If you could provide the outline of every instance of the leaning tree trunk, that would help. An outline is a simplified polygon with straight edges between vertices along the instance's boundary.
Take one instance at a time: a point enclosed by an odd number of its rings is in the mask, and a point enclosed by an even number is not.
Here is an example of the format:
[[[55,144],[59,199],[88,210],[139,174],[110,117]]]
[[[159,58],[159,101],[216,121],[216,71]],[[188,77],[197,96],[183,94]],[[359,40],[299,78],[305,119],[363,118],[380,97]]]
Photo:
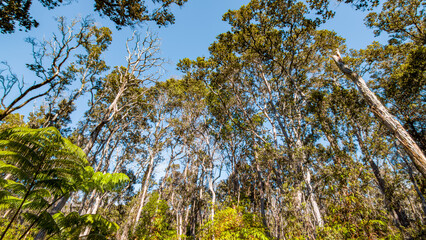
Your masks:
[[[341,58],[339,51],[337,49],[336,55],[331,56],[340,70],[342,72],[350,79],[356,84],[359,90],[370,107],[372,111],[397,138],[401,143],[410,157],[412,161],[421,174],[426,178],[426,158],[425,156],[419,147],[409,134],[397,120],[389,112],[385,106],[379,101],[374,93],[370,90],[361,76],[349,69],[347,65],[344,64]]]

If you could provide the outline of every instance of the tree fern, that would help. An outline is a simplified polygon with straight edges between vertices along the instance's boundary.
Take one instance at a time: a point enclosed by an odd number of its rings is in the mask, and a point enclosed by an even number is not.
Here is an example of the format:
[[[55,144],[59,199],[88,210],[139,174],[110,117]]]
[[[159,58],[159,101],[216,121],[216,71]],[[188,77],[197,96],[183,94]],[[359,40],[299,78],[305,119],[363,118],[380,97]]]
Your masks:
[[[14,210],[12,217],[2,234],[0,240],[4,238],[18,215],[27,220],[29,224],[19,239],[24,238],[31,228],[38,226],[53,238],[68,239],[78,238],[81,230],[91,226],[90,239],[105,239],[105,237],[118,229],[118,225],[97,214],[88,214],[81,216],[77,213],[71,213],[66,216],[60,212],[52,216],[47,210],[63,197],[68,196],[73,192],[81,190],[88,192],[93,191],[105,192],[118,190],[130,180],[125,174],[119,173],[115,174],[95,172],[92,167],[88,166],[88,162],[84,153],[81,149],[62,136],[55,127],[40,129],[16,128],[0,130],[0,174],[9,178],[0,180],[0,209],[10,209]]]
[[[119,229],[117,224],[106,219],[98,214],[86,214],[81,216],[76,212],[72,212],[67,215],[65,215],[61,212],[54,215],[53,218],[58,229],[58,234],[51,238],[54,239],[78,239],[81,237],[80,234],[84,228],[90,226],[92,229],[88,236],[82,236],[87,239],[107,239],[107,236],[111,235]]]
[[[85,155],[83,151],[68,140],[62,137],[57,128],[49,127],[51,128],[39,129],[18,128],[6,129],[0,132],[0,174],[9,174],[13,180],[3,180],[0,184],[1,188],[0,199],[0,208],[16,209],[11,219],[0,238],[2,239],[20,212],[27,209],[27,212],[23,216],[34,220],[34,213],[45,214],[47,208],[51,206],[51,201],[71,192],[77,190],[84,178],[85,168],[88,163]],[[35,218],[40,220],[40,217]]]

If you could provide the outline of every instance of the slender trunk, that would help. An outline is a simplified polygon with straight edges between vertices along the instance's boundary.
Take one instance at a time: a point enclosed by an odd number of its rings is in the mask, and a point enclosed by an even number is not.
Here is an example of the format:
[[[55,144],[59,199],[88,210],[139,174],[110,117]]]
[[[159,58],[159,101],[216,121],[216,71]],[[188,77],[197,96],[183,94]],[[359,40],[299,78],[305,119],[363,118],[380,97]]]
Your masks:
[[[262,177],[259,164],[257,162],[257,158],[256,161],[256,170],[258,178],[259,185],[260,201],[260,208],[262,219],[263,227],[264,225],[265,229],[268,229],[268,226],[266,218],[265,205],[265,185],[263,180]],[[256,154],[257,156],[257,153]]]
[[[212,195],[212,202],[211,206],[212,204],[211,215],[211,219],[212,223],[214,222],[215,208],[216,195],[214,189],[213,177],[210,174],[209,179],[209,189]]]
[[[96,214],[98,209],[99,208],[101,203],[102,197],[101,195],[97,194],[94,205],[90,208],[88,209],[87,214]],[[91,228],[90,226],[87,226],[84,231],[80,234],[80,237],[87,236],[89,235]]]
[[[108,107],[105,112],[100,123],[98,124],[92,132],[90,138],[83,151],[87,154],[89,152],[90,152],[99,135],[99,134],[104,126],[113,119],[115,115],[118,111],[118,102],[124,93],[126,89],[127,84],[127,80],[125,80],[122,84],[114,99]]]
[[[362,152],[366,160],[370,165],[372,169],[379,186],[379,188],[383,195],[385,199],[386,206],[388,207],[391,212],[395,211],[396,218],[399,224],[405,227],[409,226],[409,221],[406,213],[402,207],[400,201],[396,200],[393,194],[392,190],[390,190],[382,176],[378,167],[371,157],[364,143],[358,130],[356,134]]]
[[[141,215],[143,207],[144,207],[144,203],[146,196],[147,190],[149,186],[149,181],[150,181],[153,168],[154,164],[154,160],[155,156],[154,155],[155,153],[151,151],[150,156],[150,160],[149,164],[148,169],[145,175],[145,180],[143,185],[142,188],[141,196],[139,206],[135,220],[135,223],[133,229],[134,231],[136,227]]]
[[[310,171],[307,169],[304,173],[304,180],[306,184],[309,200],[310,203],[312,207],[312,210],[314,214],[316,226],[321,227],[323,227],[324,223],[317,203],[315,199],[315,195],[311,184],[311,178]]]
[[[309,169],[305,169],[302,164],[302,162],[304,162],[306,157],[303,149],[303,145],[302,142],[298,136],[298,140],[297,138],[296,142],[297,150],[298,148],[301,152],[302,150],[301,155],[299,162],[300,169],[303,175],[303,179],[305,183],[307,191],[307,196],[310,203],[315,220],[315,225],[319,227],[323,227],[324,224],[320,210],[315,198],[315,194],[311,184],[311,177]],[[298,194],[301,195],[301,193]]]
[[[255,150],[255,158],[256,170],[258,178],[259,183],[260,201],[260,208],[262,220],[262,223],[265,229],[266,235],[269,237],[267,238],[271,238],[270,232],[267,221],[266,217],[266,213],[265,208],[266,210],[265,197],[265,183],[261,174],[261,171],[259,163],[258,154],[257,150]]]
[[[340,56],[340,54],[337,50],[337,55],[333,55],[332,57],[336,64],[343,73],[356,84],[359,90],[370,107],[372,111],[397,138],[404,147],[409,156],[416,167],[422,174],[426,179],[426,157],[416,143],[409,134],[395,118],[389,112],[383,104],[378,100],[376,96],[368,87],[363,79],[356,73],[349,69],[347,65],[344,64]]]
[[[189,222],[190,210],[192,209],[188,206],[187,206],[185,211],[185,215],[184,222],[182,219],[182,214],[181,216],[182,226],[188,226]],[[196,219],[191,219],[190,223],[191,222],[190,234],[195,240],[196,232]],[[193,203],[195,204],[191,205],[196,209],[196,207],[198,203],[196,199],[194,199]]]
[[[414,177],[413,175],[413,171],[408,162],[405,162],[405,164],[407,168],[409,175],[411,181],[416,191],[416,192],[419,197],[421,201],[423,213],[423,217],[426,218],[426,201],[422,193],[418,187],[417,182]],[[406,161],[405,158],[404,159],[403,157],[404,161]]]
[[[181,224],[179,211],[180,210],[176,211],[176,219],[177,227],[178,239],[180,240],[181,238],[182,233],[181,228]]]
[[[162,181],[159,190],[159,200],[163,199],[162,198],[163,193],[165,185],[165,184],[169,176],[170,170],[173,163],[175,159],[174,150],[172,147],[171,152],[169,162],[167,167]]]
[[[116,238],[122,240],[127,240],[129,235],[130,229],[131,231],[131,226],[133,217],[133,213],[134,213],[137,207],[136,203],[135,206],[131,208],[131,209],[128,216],[124,222],[120,229],[124,229],[121,231],[121,235],[119,234],[118,233]]]

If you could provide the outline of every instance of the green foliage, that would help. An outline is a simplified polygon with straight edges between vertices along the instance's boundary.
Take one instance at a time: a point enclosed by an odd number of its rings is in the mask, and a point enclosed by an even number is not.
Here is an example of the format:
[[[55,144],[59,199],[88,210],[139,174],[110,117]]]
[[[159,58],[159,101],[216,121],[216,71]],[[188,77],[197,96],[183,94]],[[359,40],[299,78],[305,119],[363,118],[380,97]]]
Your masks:
[[[15,22],[18,22],[20,26],[25,29],[29,30],[33,27],[37,27],[39,25],[38,22],[33,19],[29,14],[29,9],[31,4],[31,0],[18,1],[16,0],[7,0],[2,2],[0,9],[0,29],[1,33],[10,33],[14,32],[15,28]]]
[[[90,226],[91,228],[89,235],[85,236],[88,239],[110,239],[114,233],[118,230],[119,226],[115,223],[108,220],[98,214],[92,214],[80,215],[76,212],[72,212],[65,215],[61,212],[53,215],[54,223],[53,227],[57,228],[57,231],[52,231],[50,232],[57,235],[53,235],[52,239],[80,239],[80,234],[86,227]]]
[[[164,26],[174,23],[174,16],[170,11],[170,7],[174,4],[181,6],[189,0],[153,0],[151,4],[146,4],[145,1],[139,0],[135,1],[115,0],[95,0],[94,10],[105,16],[109,17],[117,26],[119,28],[125,26],[131,26],[144,21],[153,21],[160,26]],[[40,24],[30,15],[31,0],[5,0],[0,5],[0,27],[1,33],[14,33],[17,22],[22,28],[29,31],[32,27],[36,27]],[[43,6],[51,9],[72,1],[55,0],[39,0]],[[160,6],[152,9],[148,6],[156,6],[158,3]]]
[[[58,78],[51,81],[55,88],[46,94],[48,104],[30,117],[32,127],[55,126],[63,131],[69,122],[78,94],[92,93],[90,109],[74,134],[79,143],[93,142],[88,151],[93,164],[104,173],[94,171],[79,150],[52,128],[36,130],[4,128],[25,125],[20,115],[0,112],[4,116],[0,142],[0,173],[4,178],[0,179],[0,212],[8,218],[2,220],[0,229],[5,239],[43,228],[50,239],[78,239],[83,231],[88,239],[111,239],[118,228],[117,221],[123,228],[122,233],[132,239],[371,239],[389,239],[420,238],[425,233],[421,198],[426,188],[425,181],[404,162],[392,138],[375,119],[363,99],[350,83],[341,80],[341,74],[330,63],[329,55],[337,48],[345,52],[344,40],[334,32],[319,28],[322,22],[333,16],[329,0],[253,0],[237,10],[228,11],[222,18],[230,24],[230,31],[219,35],[209,49],[211,56],[180,60],[178,68],[185,73],[184,78],[146,84],[151,78],[151,67],[158,67],[156,60],[143,59],[143,66],[135,65],[138,54],[129,57],[128,67],[115,67],[108,75],[100,75],[109,68],[100,57],[112,41],[109,28],[98,28],[86,21],[69,46],[81,49],[66,69],[62,68]],[[367,14],[366,23],[378,33],[388,33],[391,41],[386,45],[374,42],[364,50],[351,50],[345,62],[361,75],[371,76],[369,83],[424,150],[426,145],[425,75],[426,63],[424,1],[416,0],[383,1],[380,12]],[[186,0],[156,0],[150,5],[142,1],[125,1],[95,0],[95,9],[113,20],[119,27],[152,20],[163,26],[173,22],[169,6],[185,4]],[[141,179],[137,179],[144,167],[154,167],[170,156],[165,178],[158,184],[148,184],[148,198],[138,222],[134,221],[140,198],[134,196],[132,185],[126,188],[126,196],[119,191],[131,180],[123,173],[105,173],[117,163],[116,169],[138,171],[132,179],[132,184],[155,177],[147,174]],[[74,197],[67,213],[48,213],[59,199],[77,191],[84,191],[84,198]],[[378,0],[336,0],[369,11],[378,6]],[[81,79],[81,92],[68,99],[62,96],[76,79]],[[100,202],[98,214],[79,215],[75,208],[85,211],[89,201]],[[26,65],[38,75],[50,75],[50,66],[43,66],[41,59],[39,63]],[[208,206],[213,197],[219,205],[213,220],[209,218],[211,211]],[[56,7],[63,3],[59,0],[42,1],[46,7]],[[145,159],[153,153],[155,163],[151,166]],[[226,179],[216,173],[229,169]],[[162,5],[152,13],[147,6]],[[61,20],[60,30],[68,29]],[[156,52],[149,49],[139,56]],[[148,45],[156,43],[147,37]]]
[[[201,228],[200,235],[200,239],[206,240],[210,239],[227,240],[237,240],[241,239],[254,240],[265,240],[269,239],[266,234],[265,230],[261,222],[261,219],[256,215],[247,211],[244,207],[240,206],[236,206],[232,207],[228,207],[215,213],[214,220],[208,222]]]
[[[0,130],[2,130],[8,128],[21,127],[25,127],[26,125],[26,124],[23,119],[24,119],[24,116],[18,113],[14,113],[9,115],[1,121]],[[4,111],[2,110],[0,110],[0,113]]]
[[[116,224],[105,219],[99,215],[86,215],[80,216],[76,213],[71,213],[65,217],[61,212],[52,217],[47,211],[57,201],[63,197],[67,197],[73,192],[80,190],[88,191],[95,189],[101,192],[110,191],[117,191],[125,185],[130,179],[124,174],[120,173],[111,174],[95,173],[86,160],[86,156],[81,149],[62,136],[55,127],[41,129],[13,128],[0,131],[0,173],[10,175],[9,179],[0,179],[0,209],[13,209],[14,213],[3,233],[3,238],[9,230],[19,213],[29,222],[28,230],[35,226],[45,229],[48,234],[64,234],[68,237],[80,234],[81,227],[92,226],[91,234],[102,236],[110,235],[119,228]]]
[[[2,181],[1,185],[2,189],[2,195],[0,199],[0,205],[14,210],[15,212],[8,225],[2,234],[3,238],[19,213],[23,210],[27,210],[22,216],[30,221],[32,220],[30,227],[37,221],[43,218],[43,213],[55,202],[62,197],[77,189],[78,184],[83,181],[84,166],[88,164],[86,157],[82,150],[63,137],[56,128],[52,128],[40,129],[16,128],[6,129],[0,132],[0,173],[9,175],[12,180]],[[33,211],[40,211],[37,217],[34,215]]]
[[[316,230],[319,238],[320,239],[403,239],[400,231],[394,226],[384,210],[382,212],[378,213],[370,208],[361,198],[352,193],[349,193],[340,197],[339,201],[336,202],[336,205],[332,204],[327,205],[329,213],[324,227]]]
[[[374,12],[368,14],[366,18],[366,25],[374,29],[375,34],[378,35],[383,32],[389,34],[389,43],[394,44],[399,44],[409,39],[417,43],[424,44],[426,43],[425,25],[424,24],[426,17],[425,11],[426,3],[421,0],[391,0],[389,1],[385,1],[382,6],[382,11],[378,13]]]
[[[425,18],[426,2],[419,0],[412,0],[408,1],[400,0],[395,1],[387,1],[383,3],[381,12],[373,12],[368,15],[366,19],[366,24],[374,30],[376,34],[384,33],[389,35],[389,39],[388,44],[373,43],[364,50],[356,51],[354,55],[361,66],[368,70],[373,80],[372,83],[377,92],[390,109],[417,143],[422,150],[426,149],[426,122],[424,117],[426,113],[426,108],[424,95],[426,88],[425,79],[426,61],[425,57],[426,31]]]
[[[4,174],[11,174],[13,179],[17,179],[14,185],[19,184],[23,184],[26,192],[36,194],[37,191],[48,190],[49,192],[42,193],[56,197],[63,196],[65,192],[75,191],[77,184],[83,181],[84,168],[88,163],[85,155],[82,150],[73,144],[68,140],[62,137],[57,129],[50,127],[51,128],[40,129],[16,128],[6,129],[0,132],[0,155],[1,159],[0,164],[0,172]]]
[[[140,221],[139,222],[135,232],[132,237],[135,239],[145,240],[151,239],[155,240],[170,239],[176,239],[176,231],[173,227],[172,221],[173,217],[170,212],[169,207],[166,201],[160,200],[157,192],[154,192],[149,199],[149,200],[143,208]]]
[[[22,224],[16,224],[10,228],[7,233],[4,237],[5,240],[16,240],[17,238],[17,236],[21,236],[25,231],[26,230],[26,226]],[[8,223],[8,219],[6,218],[0,218],[0,232],[4,232],[5,229]],[[33,240],[33,237],[31,236],[34,232],[34,230],[32,231],[30,231],[26,239],[29,240]]]
[[[102,193],[106,192],[119,191],[130,181],[129,177],[123,173],[109,173],[95,172],[91,166],[87,166],[85,169],[85,180],[79,188],[87,192],[91,191],[96,190]]]

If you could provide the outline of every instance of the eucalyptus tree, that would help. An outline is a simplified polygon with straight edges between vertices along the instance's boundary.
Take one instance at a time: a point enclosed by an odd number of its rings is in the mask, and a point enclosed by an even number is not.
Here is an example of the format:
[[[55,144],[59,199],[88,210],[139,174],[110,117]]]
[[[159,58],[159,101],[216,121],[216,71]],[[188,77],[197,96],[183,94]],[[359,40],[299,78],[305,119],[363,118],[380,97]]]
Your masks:
[[[136,132],[143,130],[145,119],[149,113],[142,97],[145,91],[146,86],[156,81],[158,72],[155,68],[161,66],[161,59],[156,56],[158,49],[155,37],[148,35],[143,39],[135,35],[127,43],[128,58],[126,67],[117,67],[109,74],[105,76],[95,75],[92,83],[83,90],[92,96],[89,102],[89,108],[85,114],[85,118],[79,124],[79,129],[72,134],[72,138],[78,146],[84,147],[83,152],[87,154],[90,165],[106,174],[110,173],[117,174],[125,170],[124,163],[130,159],[129,151],[136,145],[140,144],[140,138],[126,138],[126,134],[132,134],[130,128],[135,126],[133,122],[140,122]],[[77,194],[70,200],[70,206],[78,206],[80,213],[95,214],[106,201],[105,197],[114,198],[114,194],[94,189],[84,192],[83,202],[79,202]],[[60,211],[69,200],[69,196],[62,198],[51,211],[52,216]],[[91,45],[99,54],[103,46],[101,38],[99,45]],[[86,236],[89,232],[90,228],[85,228],[81,234]],[[46,233],[40,232],[40,236]]]
[[[168,150],[181,152],[181,145],[176,140],[177,137],[174,132],[177,119],[180,118],[182,103],[178,96],[183,92],[177,93],[176,84],[175,80],[172,79],[164,82],[158,82],[146,89],[141,99],[146,107],[145,111],[150,113],[146,115],[142,112],[137,112],[141,116],[145,116],[144,125],[139,126],[140,130],[139,136],[141,140],[139,147],[141,150],[142,157],[140,162],[138,162],[137,171],[140,177],[141,185],[139,193],[135,196],[134,203],[130,208],[127,219],[124,225],[120,238],[125,239],[133,234],[139,226],[139,221],[149,194],[148,189],[152,188],[154,174],[156,167],[165,163],[164,160],[168,157],[172,158],[169,163],[170,165],[175,157],[174,153],[169,156]],[[161,190],[159,195],[163,197],[163,191]],[[163,182],[161,188],[165,188]]]
[[[168,107],[172,109],[175,113],[173,118],[169,119],[171,130],[171,134],[176,150],[179,154],[179,161],[175,161],[175,164],[180,164],[180,169],[177,169],[171,173],[178,178],[170,182],[164,183],[171,201],[171,206],[176,210],[172,211],[176,218],[177,232],[179,238],[185,234],[184,229],[188,228],[191,236],[195,236],[198,221],[202,221],[201,211],[200,206],[205,204],[206,190],[204,185],[207,174],[213,171],[209,156],[202,148],[208,142],[202,142],[201,137],[208,127],[205,123],[203,119],[206,108],[204,101],[206,90],[203,85],[191,78],[185,78],[180,80],[170,79],[161,85],[165,95],[167,95],[169,100]],[[202,167],[209,168],[209,172],[203,173]],[[168,179],[166,177],[163,181]]]
[[[332,236],[337,238],[367,236],[373,234],[381,236],[392,236],[403,233],[402,229],[407,228],[410,223],[404,199],[394,193],[402,191],[406,194],[410,192],[401,188],[393,174],[389,172],[388,163],[391,155],[389,139],[380,132],[385,129],[369,112],[366,104],[357,91],[346,85],[344,81],[337,81],[332,73],[321,80],[325,85],[313,92],[310,99],[311,109],[314,114],[312,120],[318,128],[324,135],[324,139],[328,141],[328,147],[324,147],[321,164],[317,170],[317,175],[320,182],[322,196],[323,200],[322,204],[326,206],[327,223],[326,228],[320,231],[321,237]],[[350,232],[336,231],[325,231],[325,229],[338,229],[343,226],[351,226],[355,231]],[[381,227],[365,224],[366,218],[370,221],[378,221],[382,223]],[[349,217],[345,212],[352,212],[359,211],[358,217]],[[350,198],[355,204],[348,203]],[[375,209],[370,208],[375,203]]]
[[[168,95],[167,90],[163,83],[157,83],[155,86],[151,87],[147,93],[147,104],[149,104],[151,113],[147,122],[146,130],[142,135],[147,153],[146,155],[147,159],[147,164],[144,172],[140,195],[140,203],[134,221],[135,227],[136,227],[140,218],[143,207],[146,200],[147,193],[155,168],[163,158],[160,155],[170,143],[172,137],[171,130],[171,125],[176,112],[173,107],[173,103]]]
[[[95,26],[93,21],[89,19],[74,20],[71,24],[67,24],[65,18],[58,18],[58,33],[54,33],[51,41],[37,41],[28,37],[27,42],[32,45],[32,54],[34,62],[26,65],[34,74],[34,80],[30,81],[19,78],[6,63],[3,63],[7,70],[2,70],[0,80],[2,87],[3,94],[0,100],[2,110],[0,116],[0,120],[25,106],[34,100],[46,97],[50,100],[48,113],[45,120],[44,126],[52,125],[51,122],[58,121],[59,116],[66,119],[73,110],[74,101],[83,94],[89,84],[93,83],[97,76],[108,68],[100,56],[106,50],[111,41],[111,33],[109,29],[104,27],[99,28]],[[70,94],[68,99],[59,97],[64,94],[68,87],[77,79],[81,82],[81,87]]]
[[[182,80],[170,79],[163,83],[159,83],[157,87],[162,90],[161,94],[168,97],[167,108],[174,113],[168,120],[172,138],[170,148],[171,153],[168,167],[166,169],[166,174],[162,179],[159,190],[161,198],[167,200],[172,208],[172,212],[176,219],[177,238],[181,238],[186,234],[184,229],[190,229],[186,233],[188,237],[196,237],[198,228],[209,218],[213,220],[217,201],[216,192],[216,184],[221,172],[222,161],[220,149],[221,143],[213,133],[210,123],[206,102],[206,96],[207,90],[204,84],[191,76],[185,76]]]
[[[410,226],[407,230],[412,237],[418,235],[417,222],[423,218],[415,214],[424,204],[424,195],[417,186],[417,183],[424,184],[424,156],[425,152],[424,143],[424,94],[424,57],[423,50],[425,42],[425,32],[424,17],[425,5],[420,1],[385,1],[381,7],[381,11],[369,13],[366,18],[366,25],[374,30],[376,35],[383,33],[387,34],[388,40],[387,44],[381,44],[375,41],[366,48],[352,53],[352,58],[345,58],[346,65],[342,65],[342,60],[339,56],[335,56],[340,69],[350,79],[355,82],[363,96],[370,106],[370,110],[385,124],[386,128],[381,127],[373,130],[364,122],[353,122],[354,132],[365,156],[372,168],[381,192],[385,199],[386,206],[402,226]],[[386,161],[393,167],[393,172],[385,174],[386,169],[380,169],[371,158],[370,152],[377,152],[377,146],[387,145],[389,149]],[[401,182],[410,180],[411,191],[402,186]],[[378,137],[376,131],[383,131],[391,138]],[[369,80],[366,84],[360,75],[366,75]],[[405,154],[411,157],[411,163],[406,163]],[[401,144],[391,144],[396,137]],[[412,197],[414,190],[418,197]],[[367,124],[374,122],[371,120],[367,120]],[[374,150],[367,150],[372,145]],[[401,153],[404,148],[406,153]],[[413,171],[414,166],[418,171]],[[409,204],[412,208],[406,208]],[[350,68],[356,69],[353,72]]]
[[[127,66],[117,67],[109,74],[102,79],[99,88],[93,89],[94,98],[90,100],[89,104],[90,108],[86,111],[87,120],[83,121],[80,132],[77,139],[79,145],[84,145],[84,152],[89,153],[93,147],[100,133],[109,122],[117,119],[114,117],[120,117],[123,121],[127,115],[131,114],[133,109],[137,106],[140,97],[146,90],[147,86],[157,81],[159,74],[159,69],[162,63],[162,59],[158,55],[158,41],[155,36],[148,34],[143,38],[139,35],[135,33],[126,43],[126,47],[128,55],[126,58]],[[88,130],[89,136],[83,135]]]
[[[376,36],[385,31],[389,36],[388,45],[381,45],[375,42],[359,53],[360,57],[364,58],[364,66],[370,69],[372,76],[376,81],[385,102],[391,103],[391,112],[381,103],[359,75],[351,70],[349,66],[344,64],[339,54],[333,56],[337,65],[344,74],[355,83],[370,106],[372,111],[387,127],[404,147],[418,171],[425,177],[426,171],[426,160],[424,146],[424,126],[424,93],[424,62],[425,28],[424,22],[425,5],[420,1],[415,0],[411,1],[388,1],[383,4],[381,13],[371,12],[366,18],[366,24],[375,30]],[[412,102],[408,107],[406,102]],[[393,114],[399,119],[397,121]]]
[[[232,30],[218,36],[218,41],[212,44],[210,48],[211,57],[207,60],[201,59],[194,61],[184,60],[189,67],[193,67],[210,90],[212,110],[217,117],[226,117],[232,123],[251,134],[253,150],[251,164],[259,164],[255,156],[264,153],[268,145],[276,154],[269,155],[272,159],[263,159],[270,164],[260,164],[256,172],[260,173],[267,170],[259,167],[264,166],[271,171],[275,183],[284,193],[283,183],[288,181],[293,189],[294,208],[286,208],[301,221],[307,229],[299,233],[308,235],[314,233],[316,226],[323,226],[323,219],[311,180],[311,157],[317,136],[305,118],[307,94],[314,85],[316,77],[322,73],[327,53],[341,44],[342,40],[333,33],[325,30],[316,30],[320,20],[308,18],[309,9],[302,3],[290,1],[253,1],[235,11],[230,11],[223,17],[231,24]],[[260,175],[258,179],[263,182],[267,177]],[[266,222],[271,221],[267,214],[262,214],[268,218]]]
[[[371,78],[377,83],[374,87],[378,89],[377,93],[389,107],[392,114],[394,114],[411,136],[425,155],[425,139],[424,135],[425,129],[425,104],[424,93],[426,84],[424,75],[425,67],[424,49],[426,41],[425,32],[425,4],[421,1],[411,0],[413,1],[398,1],[396,2],[388,1],[383,4],[381,11],[377,13],[373,12],[368,15],[366,19],[366,24],[373,29],[376,35],[383,33],[389,36],[388,44],[380,45],[376,43],[369,46],[364,52],[360,52],[359,57],[363,56],[369,60],[364,64],[370,67]]]
[[[376,96],[368,87],[363,79],[359,75],[355,73],[344,64],[342,59],[337,51],[337,55],[332,56],[337,65],[342,72],[358,86],[359,90],[362,94],[370,106],[373,113],[385,124],[389,131],[391,131],[403,146],[407,153],[418,170],[425,178],[426,175],[426,156],[406,130],[403,127],[399,121],[395,120],[394,116],[390,113],[384,105],[380,102]]]

